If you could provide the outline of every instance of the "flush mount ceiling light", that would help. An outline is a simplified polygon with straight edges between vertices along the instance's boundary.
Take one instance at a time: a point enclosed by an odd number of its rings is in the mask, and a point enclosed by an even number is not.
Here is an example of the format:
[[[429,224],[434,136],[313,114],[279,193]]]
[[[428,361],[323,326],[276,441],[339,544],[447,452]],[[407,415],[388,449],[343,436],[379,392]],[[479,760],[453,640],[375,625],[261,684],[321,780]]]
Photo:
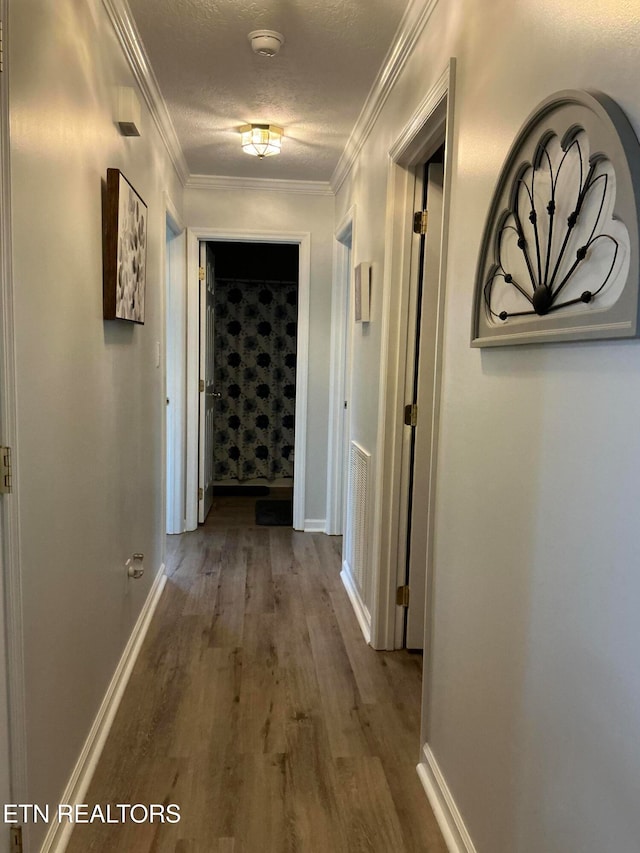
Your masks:
[[[251,44],[252,50],[257,54],[269,57],[275,56],[279,51],[281,46],[284,42],[284,37],[281,33],[270,30],[256,30],[248,33],[248,38]]]
[[[283,132],[282,128],[274,125],[260,124],[249,124],[240,128],[242,149],[247,153],[262,159],[268,156],[279,154],[281,149],[281,143]]]

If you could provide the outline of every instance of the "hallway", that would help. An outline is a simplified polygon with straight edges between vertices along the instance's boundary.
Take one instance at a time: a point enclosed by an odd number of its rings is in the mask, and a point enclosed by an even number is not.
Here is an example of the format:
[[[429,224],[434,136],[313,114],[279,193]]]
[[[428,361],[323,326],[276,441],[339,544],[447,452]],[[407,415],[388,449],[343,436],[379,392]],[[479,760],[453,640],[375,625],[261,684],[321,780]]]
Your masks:
[[[401,652],[381,653],[366,647],[339,577],[341,539],[318,534],[297,533],[287,528],[255,527],[246,499],[220,498],[206,525],[193,533],[168,539],[168,581],[85,801],[89,803],[172,803],[180,806],[181,820],[175,824],[77,825],[67,853],[124,851],[138,853],[257,853],[367,851],[374,853],[445,853],[446,849],[415,770],[418,757],[422,658]]]

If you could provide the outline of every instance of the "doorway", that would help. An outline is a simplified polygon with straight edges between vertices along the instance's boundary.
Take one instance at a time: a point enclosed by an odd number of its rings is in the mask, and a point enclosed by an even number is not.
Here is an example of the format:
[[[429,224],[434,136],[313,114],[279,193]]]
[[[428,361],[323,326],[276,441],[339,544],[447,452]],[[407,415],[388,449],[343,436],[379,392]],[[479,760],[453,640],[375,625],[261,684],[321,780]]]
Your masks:
[[[409,330],[407,352],[405,424],[406,428],[405,449],[407,458],[406,491],[406,548],[402,589],[409,591],[403,602],[402,646],[412,650],[422,650],[424,646],[426,586],[432,548],[430,533],[433,521],[429,508],[431,486],[435,475],[435,457],[432,453],[432,447],[437,437],[437,414],[438,404],[436,366],[438,341],[437,316],[441,256],[444,168],[444,144],[417,170],[415,186],[415,213],[414,231],[417,235],[412,258],[412,280],[416,280],[416,286],[412,289],[409,311]]]
[[[200,243],[202,263],[205,270],[206,296],[201,299],[201,374],[204,378],[204,392],[201,396],[201,469],[205,474],[205,505],[212,503],[215,513],[216,499],[224,496],[256,498],[256,522],[262,524],[292,525],[292,499],[294,486],[299,249],[297,245],[260,242],[228,241],[208,241]]]
[[[444,143],[445,147],[442,218],[439,228],[441,249],[436,302],[436,358],[434,369],[436,382],[431,417],[436,428],[439,417],[437,406],[443,347],[449,196],[452,164],[455,75],[455,59],[451,59],[389,149],[386,244],[389,248],[389,261],[384,271],[386,300],[383,305],[383,321],[388,329],[384,362],[384,384],[378,420],[379,436],[377,451],[380,462],[376,467],[375,486],[379,498],[374,515],[373,545],[375,594],[372,615],[371,643],[375,649],[398,649],[404,646],[404,587],[406,582],[406,542],[409,457],[407,446],[410,428],[404,424],[405,406],[412,402],[407,390],[408,341],[413,334],[409,319],[410,297],[417,284],[416,265],[412,251],[416,237],[413,232],[414,213],[417,209],[414,188],[426,162]],[[424,636],[424,682],[429,680],[431,583],[433,569],[424,563],[425,595],[416,597],[427,615]],[[435,467],[430,477],[428,505],[423,508],[422,523],[431,531],[435,498]],[[431,442],[430,459],[437,460],[437,433],[435,429]],[[429,533],[429,547],[433,548],[433,536]]]
[[[188,234],[187,264],[188,268],[187,348],[187,382],[186,529],[193,530],[198,526],[199,491],[204,485],[199,479],[200,461],[200,398],[202,394],[200,380],[207,380],[202,376],[200,360],[201,317],[200,243],[237,244],[273,244],[277,246],[289,245],[297,250],[297,326],[296,330],[294,420],[293,454],[289,453],[290,463],[296,467],[293,488],[292,526],[297,530],[303,530],[305,525],[305,488],[308,369],[309,331],[310,249],[310,235],[306,232],[238,232],[213,229],[189,229]],[[213,383],[208,393],[222,393]],[[217,258],[214,262],[214,277],[219,275]]]

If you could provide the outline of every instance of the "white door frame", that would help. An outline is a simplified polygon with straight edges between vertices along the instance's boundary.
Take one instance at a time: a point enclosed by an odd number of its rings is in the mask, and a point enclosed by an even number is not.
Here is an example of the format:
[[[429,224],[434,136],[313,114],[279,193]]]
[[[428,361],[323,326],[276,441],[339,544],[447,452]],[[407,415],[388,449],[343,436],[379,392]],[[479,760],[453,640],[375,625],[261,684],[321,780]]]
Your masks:
[[[185,361],[187,320],[186,277],[186,236],[185,227],[170,197],[165,192],[164,228],[172,233],[171,246],[165,238],[163,267],[166,276],[164,313],[165,321],[164,335],[165,371],[166,409],[165,469],[166,485],[164,492],[166,496],[166,533],[177,534],[185,532],[185,458],[186,436],[186,365]]]
[[[12,245],[8,81],[6,72],[0,76],[0,437],[0,443],[11,447],[13,452],[13,494],[0,496],[0,604],[4,625],[4,635],[0,640],[0,694],[6,701],[4,713],[0,712],[0,734],[9,750],[9,767],[1,767],[3,789],[8,783],[13,803],[27,802],[26,714],[21,575],[19,541],[19,529],[17,447],[15,344],[13,305]],[[5,53],[8,49],[7,0],[0,0],[0,16],[4,24],[3,40]],[[28,827],[24,826],[24,837],[28,841]],[[3,838],[2,843],[8,843],[8,838]]]
[[[405,428],[403,420],[407,350],[405,343],[409,334],[409,297],[412,284],[411,270],[412,215],[416,165],[427,160],[445,138],[445,154],[442,258],[439,277],[438,306],[438,334],[442,335],[444,285],[446,280],[447,242],[452,161],[453,96],[455,60],[451,59],[438,80],[425,97],[389,151],[387,216],[384,283],[382,376],[378,423],[377,455],[382,464],[377,466],[373,534],[373,588],[371,645],[378,649],[395,649],[401,644],[403,610],[396,605],[399,559],[405,547],[406,506],[407,491],[403,473],[403,437]],[[428,678],[431,620],[427,618],[424,653],[425,674]],[[441,346],[436,367],[438,378],[441,373]],[[428,508],[429,524],[433,523],[433,501]],[[430,596],[430,577],[427,577],[427,600]],[[435,480],[432,484],[431,496],[435,495]]]
[[[351,334],[349,305],[351,294],[352,265],[353,249],[355,242],[355,204],[346,213],[335,232],[333,282],[332,291],[330,386],[327,482],[326,533],[330,535],[340,535],[344,533],[344,486],[346,478],[345,455],[345,427],[350,414],[344,407],[345,400],[350,405],[349,396],[350,390],[346,386],[346,372],[349,361],[348,353],[351,346]]]
[[[423,191],[427,187],[428,228],[423,240],[424,256],[418,258],[419,267],[411,272],[415,309],[410,328],[416,331],[407,337],[407,356],[405,389],[407,405],[415,400],[418,414],[416,427],[405,429],[408,439],[403,450],[401,493],[403,498],[404,534],[398,544],[398,586],[405,582],[409,568],[410,603],[402,618],[397,618],[396,639],[402,644],[401,628],[406,621],[404,633],[407,649],[423,649],[426,623],[427,587],[433,559],[433,502],[435,482],[439,415],[439,364],[441,356],[442,318],[441,304],[445,289],[441,280],[443,164],[430,164],[426,175],[415,184],[420,187],[420,203],[413,209],[422,209]],[[417,234],[414,240],[418,248],[421,241]],[[424,164],[418,168],[424,172]]]
[[[198,501],[199,335],[199,242],[203,240],[234,242],[258,242],[291,244],[299,246],[298,307],[297,336],[296,387],[294,455],[295,472],[293,494],[293,528],[304,531],[305,515],[306,454],[309,341],[310,251],[311,238],[309,232],[226,230],[207,227],[194,227],[187,230],[187,390],[186,525],[188,530],[196,530],[198,522]]]

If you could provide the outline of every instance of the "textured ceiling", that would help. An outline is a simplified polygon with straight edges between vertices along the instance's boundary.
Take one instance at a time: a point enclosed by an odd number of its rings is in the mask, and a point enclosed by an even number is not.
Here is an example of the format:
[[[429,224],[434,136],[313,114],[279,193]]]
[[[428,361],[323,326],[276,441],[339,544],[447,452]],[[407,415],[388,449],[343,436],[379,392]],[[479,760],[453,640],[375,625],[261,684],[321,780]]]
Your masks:
[[[129,5],[174,124],[191,173],[256,178],[329,181],[398,28],[408,0],[189,0],[129,0]],[[247,122],[280,124],[285,131],[281,155],[260,161],[241,152],[238,128]],[[274,59],[253,54],[247,35],[253,29],[272,29],[283,33],[286,42]]]

